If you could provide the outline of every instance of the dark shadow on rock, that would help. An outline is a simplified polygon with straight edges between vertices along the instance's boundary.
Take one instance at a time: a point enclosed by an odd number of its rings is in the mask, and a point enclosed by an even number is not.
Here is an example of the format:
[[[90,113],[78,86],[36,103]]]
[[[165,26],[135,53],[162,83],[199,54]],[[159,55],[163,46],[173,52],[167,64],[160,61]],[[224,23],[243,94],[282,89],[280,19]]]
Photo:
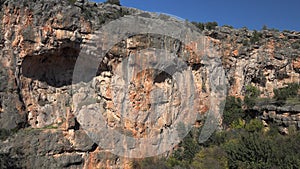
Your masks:
[[[40,81],[45,82],[50,86],[57,87],[67,86],[72,84],[72,80],[73,70],[77,60],[80,50],[68,47],[67,47],[54,53],[38,55],[39,56],[29,56],[25,58],[22,64],[22,72],[25,77]]]

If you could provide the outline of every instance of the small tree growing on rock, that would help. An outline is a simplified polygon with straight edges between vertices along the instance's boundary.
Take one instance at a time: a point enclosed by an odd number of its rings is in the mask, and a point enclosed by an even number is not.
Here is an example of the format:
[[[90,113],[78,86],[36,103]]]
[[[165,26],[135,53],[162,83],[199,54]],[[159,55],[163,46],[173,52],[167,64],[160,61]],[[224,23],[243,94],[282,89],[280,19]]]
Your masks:
[[[104,3],[119,5],[117,6],[121,6],[120,1],[121,0],[108,0]]]

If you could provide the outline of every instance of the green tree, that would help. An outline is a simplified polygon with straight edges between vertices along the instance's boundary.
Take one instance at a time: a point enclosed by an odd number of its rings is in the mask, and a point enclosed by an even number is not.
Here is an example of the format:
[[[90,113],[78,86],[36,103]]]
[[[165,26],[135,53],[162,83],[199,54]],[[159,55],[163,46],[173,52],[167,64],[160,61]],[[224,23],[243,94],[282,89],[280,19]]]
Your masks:
[[[223,124],[226,126],[230,126],[234,121],[239,119],[243,117],[245,115],[243,110],[242,107],[242,102],[240,98],[236,98],[232,96],[228,96],[226,99],[226,102],[223,115]]]
[[[258,119],[251,119],[253,120],[249,120],[251,121],[245,125],[245,129],[249,132],[258,132],[262,131],[262,130],[264,127],[262,121]]]
[[[271,145],[269,139],[265,139],[261,134],[257,133],[250,134],[248,133],[243,135],[236,141],[231,141],[224,145],[225,151],[227,152],[228,156],[228,160],[229,168],[235,169],[242,168],[246,168],[265,169],[269,169],[272,167],[272,163],[270,163],[270,160],[272,160],[274,156]]]
[[[122,5],[120,3],[120,0],[108,0],[104,3],[119,5],[118,6]]]
[[[262,38],[262,34],[259,32],[255,30],[254,31],[251,38],[250,39],[251,44],[255,44],[256,42],[260,42],[258,41]]]
[[[218,25],[218,23],[216,22],[207,22],[205,25],[206,29],[211,30],[215,29]]]
[[[202,150],[198,153],[195,156],[191,165],[193,169],[199,169],[212,168],[210,169],[220,168],[224,169],[228,168],[228,164],[227,155],[225,151],[221,148],[216,146],[211,146],[213,147],[206,148]]]
[[[193,24],[202,31],[205,29],[205,24],[200,22],[190,22]]]
[[[248,85],[247,87],[246,85],[245,95],[244,102],[248,110],[249,109],[250,109],[254,107],[256,103],[256,101],[260,94],[261,93],[259,89],[254,86]]]
[[[265,25],[263,25],[262,30],[268,30],[268,27]]]
[[[300,86],[300,85],[296,83],[289,83],[287,87],[282,88],[278,89],[275,89],[273,90],[274,94],[274,99],[276,99],[277,103],[277,104],[282,105],[286,102],[287,98],[294,98],[299,97],[298,90],[299,92]]]

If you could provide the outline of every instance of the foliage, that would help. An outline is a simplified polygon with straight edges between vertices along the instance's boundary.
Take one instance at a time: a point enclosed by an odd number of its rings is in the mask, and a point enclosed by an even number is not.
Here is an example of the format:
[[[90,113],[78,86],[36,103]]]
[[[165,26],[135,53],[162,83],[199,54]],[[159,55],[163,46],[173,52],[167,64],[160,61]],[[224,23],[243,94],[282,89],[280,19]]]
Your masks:
[[[178,160],[180,161],[184,161],[185,162],[190,163],[191,161],[194,157],[196,153],[200,150],[200,146],[197,141],[199,136],[199,130],[197,129],[192,129],[189,133],[183,140],[179,145],[179,148],[174,152],[173,157]]]
[[[259,96],[261,92],[260,91],[257,87],[249,85],[248,86],[247,84],[246,89],[245,95],[251,98],[255,98]]]
[[[184,159],[181,151],[179,155],[177,150],[169,157],[167,159],[147,158],[136,163],[132,168],[165,168],[188,169],[209,168],[252,169],[252,168],[259,169],[271,169],[269,168],[283,169],[290,168],[295,169],[300,166],[300,143],[299,145],[300,136],[300,132],[294,132],[289,135],[283,136],[278,133],[277,126],[270,125],[270,130],[267,132],[259,132],[262,128],[261,120],[254,119],[247,123],[245,129],[223,131],[214,133],[210,139],[204,144],[199,147],[194,155]],[[182,143],[180,146],[184,146],[186,148],[189,146],[194,147],[195,142],[191,143],[191,138],[194,138],[195,131],[192,131]],[[187,149],[191,150],[192,148]]]
[[[268,27],[265,25],[263,25],[262,30],[268,30]]]
[[[251,121],[245,125],[245,127],[246,131],[251,132],[258,132],[262,131],[262,130],[264,127],[262,121],[258,119],[251,119],[253,120],[249,120]]]
[[[259,32],[255,30],[254,31],[252,37],[250,39],[251,44],[256,44],[254,43],[260,42],[258,41],[262,38],[262,34]]]
[[[228,96],[226,100],[226,102],[223,115],[223,123],[225,126],[229,126],[236,120],[243,117],[244,116],[244,112],[242,108],[242,102],[240,98],[236,98],[232,96]]]
[[[260,94],[260,90],[254,86],[248,85],[247,87],[246,85],[245,96],[244,102],[247,108],[248,109],[254,108],[252,107],[256,105],[255,104],[257,98]]]
[[[43,129],[57,129],[59,127],[53,124],[50,125],[48,125],[42,128]],[[59,125],[59,124],[58,123],[58,125]]]
[[[253,169],[265,169],[274,168],[278,169],[293,168],[297,169],[300,165],[300,146],[299,142],[300,138],[300,134],[295,128],[289,127],[290,135],[281,136],[278,130],[278,126],[270,122],[268,131],[263,130],[264,126],[260,119],[254,118],[249,121],[245,119],[249,117],[244,113],[242,100],[234,97],[228,97],[225,106],[223,123],[231,129],[227,130],[216,132],[204,143],[198,144],[197,139],[201,129],[194,128],[189,133],[167,159],[158,160],[152,159],[146,159],[134,166],[134,168],[166,168],[189,169],[208,168]],[[248,85],[245,90],[245,98],[244,103],[248,109],[253,107],[258,102],[264,101],[258,98],[260,94],[260,90],[254,86]],[[276,98],[285,97],[283,98],[299,97],[299,84],[288,84],[286,88],[277,89]],[[177,129],[179,133],[187,131],[185,127],[182,123]]]
[[[298,168],[300,161],[300,154],[298,151],[300,147],[297,141],[300,137],[299,132],[295,135],[287,136],[267,136],[260,133],[245,133],[240,136],[237,141],[232,141],[228,142],[223,146],[228,156],[229,168],[252,168],[263,169],[276,168],[280,169],[291,168]]]
[[[245,127],[245,121],[243,119],[239,118],[237,119],[236,119],[231,123],[230,128],[235,129],[241,129]]]
[[[8,154],[2,153],[0,153],[0,168],[3,169],[19,169],[21,168],[17,166],[17,164],[20,159],[15,158],[17,157],[12,157]]]
[[[123,8],[119,8],[121,9],[114,13],[101,13],[98,17],[98,22],[101,24],[103,24],[112,20],[117,19],[126,15],[127,15],[131,14],[127,10]]]
[[[217,28],[215,27],[218,26],[217,22],[208,22],[206,23],[206,27],[209,31],[210,30]]]
[[[300,49],[300,40],[293,42],[291,45],[292,48],[295,49]]]
[[[120,0],[108,0],[104,3],[107,3],[112,4],[120,6],[121,4],[120,5]]]
[[[198,153],[201,148],[197,141],[199,136],[199,129],[197,128],[193,128],[178,146],[179,146],[167,160],[166,162],[168,167],[172,168],[176,167],[177,168],[188,168],[192,162],[194,157],[195,157],[195,154]]]
[[[250,43],[248,39],[244,39],[242,42],[243,46],[248,46]]]
[[[233,133],[229,132],[225,132],[219,131],[221,132],[217,132],[213,133],[211,137],[204,143],[202,143],[202,146],[205,147],[215,146],[219,146],[225,143],[227,139],[234,137],[236,136],[230,135]]]
[[[193,24],[202,31],[205,29],[205,23],[197,22],[190,22]]]
[[[273,155],[272,150],[269,139],[264,139],[262,135],[256,133],[252,134],[247,133],[240,137],[237,142],[232,141],[223,146],[228,155],[229,167],[234,169],[237,168],[269,168],[273,167],[267,162],[272,158]]]
[[[287,85],[287,87],[276,89],[272,90],[274,91],[274,99],[276,99],[277,103],[277,104],[282,105],[285,103],[288,98],[295,98],[299,97],[298,91],[300,88],[300,84],[295,83],[291,83]]]
[[[13,135],[17,133],[19,129],[17,128],[12,129],[8,129],[0,128],[0,140],[4,140]]]
[[[202,31],[206,29],[208,30],[212,30],[216,28],[218,25],[218,23],[216,22],[209,22],[205,23],[197,22],[190,22],[193,24]]]
[[[169,168],[166,163],[164,158],[160,158],[150,157],[139,161],[134,161],[131,166],[132,168],[137,169],[151,169],[156,168],[165,169],[169,169]]]
[[[216,146],[213,146],[202,150],[198,153],[196,155],[191,165],[194,169],[213,168],[228,168],[228,164],[227,155],[225,151],[221,148]]]

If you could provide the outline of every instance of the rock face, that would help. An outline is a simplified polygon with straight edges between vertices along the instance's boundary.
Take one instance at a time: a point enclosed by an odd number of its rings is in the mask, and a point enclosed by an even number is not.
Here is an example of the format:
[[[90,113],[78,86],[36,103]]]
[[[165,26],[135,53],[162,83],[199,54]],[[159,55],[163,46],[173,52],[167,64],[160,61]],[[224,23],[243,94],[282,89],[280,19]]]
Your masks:
[[[229,95],[243,98],[245,86],[251,84],[259,87],[262,92],[261,97],[273,97],[273,88],[278,88],[292,82],[299,83],[300,75],[300,32],[280,32],[273,30],[265,30],[258,32],[243,29],[237,30],[226,27],[218,27],[214,30],[206,30],[198,34],[205,35],[205,40],[216,49],[222,62],[213,62],[215,58],[204,59],[205,53],[193,53],[196,44],[183,44],[176,39],[169,37],[148,34],[131,36],[115,45],[105,56],[101,62],[96,75],[89,80],[97,92],[96,100],[88,100],[84,89],[80,89],[81,82],[76,83],[72,82],[74,69],[78,58],[83,48],[92,49],[91,43],[96,32],[100,29],[102,25],[126,15],[135,14],[145,18],[152,18],[162,23],[173,22],[171,17],[149,13],[144,13],[138,10],[123,7],[113,4],[98,4],[81,0],[74,1],[42,0],[31,1],[27,0],[0,0],[1,9],[0,14],[0,121],[1,134],[9,130],[15,131],[9,135],[1,136],[0,153],[0,168],[130,168],[130,160],[112,154],[106,149],[96,144],[88,136],[76,118],[79,112],[87,108],[84,103],[101,103],[106,126],[136,138],[144,138],[171,128],[178,117],[177,113],[182,108],[189,109],[179,103],[186,99],[180,93],[182,85],[175,84],[170,74],[154,69],[147,69],[138,71],[133,75],[128,75],[130,84],[126,90],[122,87],[113,86],[124,83],[117,77],[126,74],[123,70],[129,67],[123,61],[133,55],[140,61],[138,51],[149,48],[167,49],[184,60],[195,82],[195,93],[199,96],[198,100],[194,100],[194,108],[196,115],[195,121],[202,123],[202,119],[211,107],[209,97],[213,94],[210,83],[210,66],[216,68],[224,68],[226,76]],[[127,119],[123,119],[122,104],[123,90],[127,91],[130,104],[129,110],[126,115]],[[161,115],[155,115],[148,113],[153,109],[166,109],[173,110]],[[278,110],[268,108],[268,117],[276,119]],[[279,118],[287,117],[297,122],[298,115],[290,116],[286,114]],[[149,116],[156,125],[144,122]],[[163,91],[166,95],[152,95],[156,91]],[[156,99],[165,101],[153,105]],[[299,108],[295,108],[294,114],[299,113]],[[153,55],[152,51],[148,51],[148,56]],[[74,85],[80,88],[74,91]],[[181,84],[186,83],[182,79]]]

